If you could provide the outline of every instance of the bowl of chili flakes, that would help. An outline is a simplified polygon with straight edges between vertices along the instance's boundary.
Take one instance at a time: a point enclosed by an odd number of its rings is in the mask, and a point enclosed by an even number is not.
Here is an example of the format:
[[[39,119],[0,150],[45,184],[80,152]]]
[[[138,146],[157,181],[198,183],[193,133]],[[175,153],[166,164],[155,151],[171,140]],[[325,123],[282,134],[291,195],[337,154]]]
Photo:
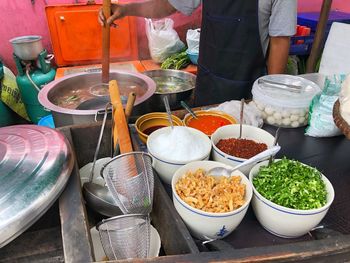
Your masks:
[[[273,146],[275,137],[268,132],[260,128],[248,125],[242,125],[242,138],[238,139],[239,135],[240,125],[236,124],[221,127],[214,132],[211,137],[212,146],[212,159],[234,167],[263,151]],[[240,171],[247,176],[254,164],[241,167]]]

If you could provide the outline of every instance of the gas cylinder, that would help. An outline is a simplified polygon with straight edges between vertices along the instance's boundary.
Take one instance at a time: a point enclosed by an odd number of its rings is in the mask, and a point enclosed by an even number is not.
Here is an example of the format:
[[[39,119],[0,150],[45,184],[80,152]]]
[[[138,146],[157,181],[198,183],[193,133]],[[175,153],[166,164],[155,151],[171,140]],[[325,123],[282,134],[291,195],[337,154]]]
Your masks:
[[[52,68],[50,60],[47,58],[49,57],[46,50],[43,50],[38,56],[37,60],[29,61],[24,61],[22,60],[14,54],[14,58],[18,72],[16,79],[17,84],[20,90],[21,96],[26,108],[27,113],[29,117],[32,122],[37,124],[41,118],[50,114],[50,111],[45,109],[38,101],[38,94],[41,88],[48,83],[54,80],[56,73],[55,69]]]

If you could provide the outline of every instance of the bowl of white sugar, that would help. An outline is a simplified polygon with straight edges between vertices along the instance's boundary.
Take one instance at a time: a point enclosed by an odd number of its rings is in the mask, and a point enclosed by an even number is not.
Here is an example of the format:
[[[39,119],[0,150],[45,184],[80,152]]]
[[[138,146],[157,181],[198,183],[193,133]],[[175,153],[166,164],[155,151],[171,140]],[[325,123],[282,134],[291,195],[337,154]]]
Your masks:
[[[211,142],[207,135],[200,131],[189,127],[175,126],[174,128],[168,127],[162,128],[150,134],[147,141],[148,152],[153,156],[153,166],[156,171],[162,180],[164,182],[170,186],[172,178],[176,170],[177,170],[184,165],[193,161],[208,160],[211,152]]]

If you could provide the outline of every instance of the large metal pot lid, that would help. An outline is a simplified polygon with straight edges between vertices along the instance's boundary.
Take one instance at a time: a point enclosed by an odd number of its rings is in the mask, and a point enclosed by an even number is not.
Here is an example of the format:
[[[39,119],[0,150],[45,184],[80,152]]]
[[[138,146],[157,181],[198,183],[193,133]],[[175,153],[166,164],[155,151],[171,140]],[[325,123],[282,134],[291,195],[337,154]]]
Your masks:
[[[74,164],[74,159],[70,145],[63,135],[57,131],[49,128],[33,125],[19,125],[0,128],[0,247],[4,246],[22,233],[40,218],[51,206],[62,192],[68,180]]]

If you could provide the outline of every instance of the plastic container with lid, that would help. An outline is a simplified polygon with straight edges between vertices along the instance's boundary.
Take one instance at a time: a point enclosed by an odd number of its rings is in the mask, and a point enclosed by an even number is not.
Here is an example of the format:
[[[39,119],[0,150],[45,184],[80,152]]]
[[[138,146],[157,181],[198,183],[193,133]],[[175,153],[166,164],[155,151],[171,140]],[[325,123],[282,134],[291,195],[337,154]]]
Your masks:
[[[256,80],[252,88],[253,100],[261,112],[265,123],[277,126],[289,128],[294,128],[304,126],[307,124],[310,103],[314,96],[321,91],[319,86],[313,82],[297,76],[279,74],[277,75],[270,75],[262,77]],[[264,80],[268,82],[282,83],[288,85],[294,85],[295,89],[288,88],[282,85],[272,85],[269,83],[263,83]]]

